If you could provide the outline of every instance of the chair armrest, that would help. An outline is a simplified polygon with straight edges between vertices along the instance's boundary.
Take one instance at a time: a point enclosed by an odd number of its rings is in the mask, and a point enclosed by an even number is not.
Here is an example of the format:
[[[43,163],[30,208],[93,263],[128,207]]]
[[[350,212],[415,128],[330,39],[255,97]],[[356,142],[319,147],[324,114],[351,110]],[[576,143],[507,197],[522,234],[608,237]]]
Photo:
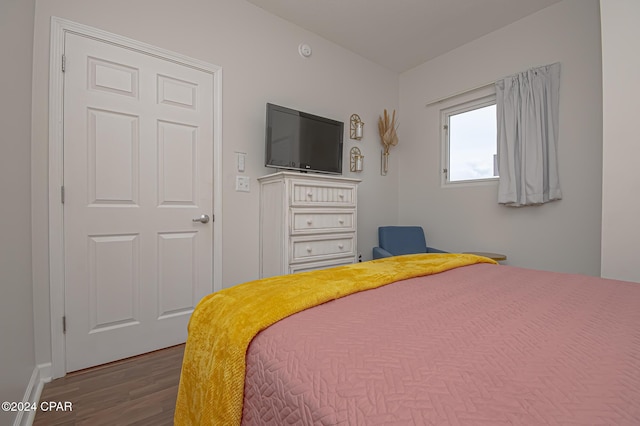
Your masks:
[[[373,260],[377,259],[382,258],[394,256],[391,253],[379,247],[374,247],[373,250]]]
[[[448,252],[438,249],[431,247],[427,247],[427,253],[448,253]]]

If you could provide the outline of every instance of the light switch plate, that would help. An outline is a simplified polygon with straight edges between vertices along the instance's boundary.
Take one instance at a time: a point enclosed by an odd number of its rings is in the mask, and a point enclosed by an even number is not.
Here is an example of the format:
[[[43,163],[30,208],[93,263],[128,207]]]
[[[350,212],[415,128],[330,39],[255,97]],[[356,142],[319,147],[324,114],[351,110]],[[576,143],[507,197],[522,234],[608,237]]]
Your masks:
[[[236,176],[236,191],[241,192],[250,192],[250,178],[246,176]]]
[[[245,170],[246,153],[240,152],[236,152],[237,160],[237,171],[240,172],[244,172]]]

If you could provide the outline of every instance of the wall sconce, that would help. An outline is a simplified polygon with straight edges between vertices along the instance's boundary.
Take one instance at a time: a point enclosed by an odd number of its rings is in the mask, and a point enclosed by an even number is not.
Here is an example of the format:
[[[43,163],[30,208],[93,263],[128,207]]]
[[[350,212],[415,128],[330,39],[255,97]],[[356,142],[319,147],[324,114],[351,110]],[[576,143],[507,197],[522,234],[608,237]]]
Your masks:
[[[363,161],[364,157],[361,153],[360,149],[356,147],[352,147],[350,151],[350,172],[361,172],[363,169]]]
[[[361,140],[363,136],[363,132],[364,124],[360,118],[358,114],[352,114],[350,118],[350,139]]]

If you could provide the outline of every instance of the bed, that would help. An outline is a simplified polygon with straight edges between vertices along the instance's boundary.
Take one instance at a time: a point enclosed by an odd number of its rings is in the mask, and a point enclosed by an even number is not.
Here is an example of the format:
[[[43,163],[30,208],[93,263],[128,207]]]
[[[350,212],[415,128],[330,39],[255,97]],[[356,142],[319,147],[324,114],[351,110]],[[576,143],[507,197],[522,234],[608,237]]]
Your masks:
[[[175,424],[256,425],[427,425],[431,424],[488,425],[541,424],[640,425],[640,284],[576,275],[537,271],[496,264],[489,259],[473,255],[429,254],[395,257],[319,271],[260,280],[227,289],[203,299],[191,318],[175,415]]]

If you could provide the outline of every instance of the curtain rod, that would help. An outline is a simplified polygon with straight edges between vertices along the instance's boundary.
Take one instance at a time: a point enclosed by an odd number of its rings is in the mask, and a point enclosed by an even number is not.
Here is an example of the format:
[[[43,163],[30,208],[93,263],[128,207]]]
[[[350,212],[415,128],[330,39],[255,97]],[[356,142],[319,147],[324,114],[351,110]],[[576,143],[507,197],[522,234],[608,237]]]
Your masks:
[[[478,90],[485,88],[486,88],[495,84],[495,82],[489,82],[484,84],[449,95],[433,100],[429,102],[425,105],[427,107],[458,96]]]
[[[493,81],[462,91],[443,97],[433,100],[427,103],[424,107],[427,107],[458,96],[478,90],[488,87],[495,84],[495,81]],[[549,67],[560,62],[555,62],[547,65],[529,68],[527,71],[534,70],[541,68]]]

